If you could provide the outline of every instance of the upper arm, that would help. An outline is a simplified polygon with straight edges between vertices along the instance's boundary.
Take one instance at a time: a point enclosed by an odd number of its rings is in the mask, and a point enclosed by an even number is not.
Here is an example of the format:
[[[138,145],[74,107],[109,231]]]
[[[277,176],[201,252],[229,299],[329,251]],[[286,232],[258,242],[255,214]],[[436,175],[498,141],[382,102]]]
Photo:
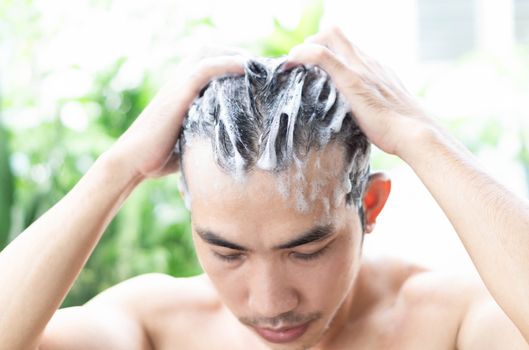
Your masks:
[[[149,349],[147,339],[139,322],[124,310],[112,305],[102,306],[88,306],[74,307],[58,310],[48,324],[41,338],[39,350],[59,350],[73,349],[88,350],[105,349],[128,350],[144,350]]]
[[[521,333],[514,324],[497,304],[492,297],[487,296],[481,298],[472,304],[463,319],[459,332],[457,341],[459,350],[497,349],[500,350],[506,349],[513,350],[529,350],[529,344],[524,338]]]
[[[98,350],[102,349],[131,350],[152,350],[156,345],[167,344],[177,348],[197,339],[188,330],[204,326],[202,315],[215,309],[216,299],[200,278],[180,279],[157,273],[151,273],[132,278],[106,290],[81,307],[68,308],[57,311],[45,330],[41,339],[39,350],[60,350],[65,349]]]
[[[144,313],[142,308],[145,304],[146,296],[142,288],[137,288],[138,284],[144,283],[145,277],[141,276],[126,281],[106,290],[98,295],[83,306],[67,308],[59,310],[55,313],[42,334],[39,344],[39,350],[59,350],[66,349],[97,350],[101,349],[132,350],[147,350],[151,349],[149,337],[143,324]]]

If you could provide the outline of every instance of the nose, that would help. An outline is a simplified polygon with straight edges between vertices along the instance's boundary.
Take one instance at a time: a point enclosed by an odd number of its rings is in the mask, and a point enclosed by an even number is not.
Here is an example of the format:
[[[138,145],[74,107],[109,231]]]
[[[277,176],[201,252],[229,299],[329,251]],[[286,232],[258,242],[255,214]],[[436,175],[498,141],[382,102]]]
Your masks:
[[[256,314],[265,318],[272,318],[296,309],[299,302],[299,297],[294,286],[289,283],[288,273],[279,265],[267,262],[263,262],[258,264],[253,274],[251,275],[249,283],[250,285],[248,299],[249,308]]]

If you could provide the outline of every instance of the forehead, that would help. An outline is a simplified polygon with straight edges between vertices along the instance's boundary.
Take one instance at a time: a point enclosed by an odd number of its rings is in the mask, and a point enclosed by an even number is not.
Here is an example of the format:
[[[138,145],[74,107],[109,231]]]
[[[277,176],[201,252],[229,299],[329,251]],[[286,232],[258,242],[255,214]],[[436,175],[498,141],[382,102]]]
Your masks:
[[[277,173],[256,169],[250,171],[242,176],[232,176],[216,164],[210,143],[203,139],[195,139],[188,143],[184,156],[183,166],[191,202],[192,217],[195,224],[220,230],[232,231],[242,227],[246,229],[272,229],[272,225],[286,230],[291,229],[309,228],[316,224],[336,224],[337,214],[345,209],[345,179],[343,150],[332,144],[319,151],[311,151],[304,162],[296,162],[287,170]]]

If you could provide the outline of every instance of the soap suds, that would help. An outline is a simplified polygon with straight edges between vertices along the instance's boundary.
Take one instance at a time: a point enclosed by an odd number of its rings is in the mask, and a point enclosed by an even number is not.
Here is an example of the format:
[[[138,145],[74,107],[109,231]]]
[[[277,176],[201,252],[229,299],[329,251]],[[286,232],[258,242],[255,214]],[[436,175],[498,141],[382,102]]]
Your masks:
[[[289,70],[282,69],[286,58],[253,58],[247,62],[244,76],[226,76],[214,80],[204,88],[188,110],[175,151],[179,152],[182,161],[186,147],[192,147],[194,137],[205,139],[210,142],[215,162],[239,184],[243,184],[251,169],[272,172],[277,179],[277,189],[285,199],[292,198],[298,211],[306,212],[315,203],[320,201],[327,212],[340,203],[346,196],[356,204],[361,204],[360,198],[369,173],[369,143],[352,118],[351,108],[324,71],[317,67],[309,66],[297,66]],[[335,168],[328,166],[329,160],[316,157],[312,166],[319,176],[311,176],[311,184],[307,181],[308,165],[307,158],[315,152],[319,154],[332,142],[345,151]],[[323,194],[332,182],[336,187],[327,195]]]

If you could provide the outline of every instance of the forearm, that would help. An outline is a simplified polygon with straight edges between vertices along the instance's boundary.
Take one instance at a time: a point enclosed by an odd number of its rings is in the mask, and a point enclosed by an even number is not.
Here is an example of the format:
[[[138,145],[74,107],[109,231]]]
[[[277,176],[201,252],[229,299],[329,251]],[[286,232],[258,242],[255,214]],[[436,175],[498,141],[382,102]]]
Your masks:
[[[314,37],[307,43],[294,47],[289,53],[288,60],[292,66],[299,63],[318,65],[330,75],[337,87],[350,104],[357,124],[372,143],[385,152],[399,156],[411,166],[432,194],[455,228],[489,290],[497,302],[514,322],[529,342],[529,204],[508,191],[484,172],[470,153],[433,123],[395,76],[385,70],[383,66],[365,54],[349,41],[337,27]]]
[[[439,204],[453,225],[491,294],[529,341],[529,207],[528,202],[516,196],[497,182],[482,169],[473,155],[450,136],[436,127],[429,130],[418,133],[416,139],[403,150],[401,156],[414,170]]]
[[[26,348],[34,343],[66,295],[97,243],[102,233],[119,208],[121,204],[140,179],[113,160],[107,154],[100,157],[92,167],[72,190],[59,202],[22,233],[0,253],[0,321],[0,344],[11,349]]]

